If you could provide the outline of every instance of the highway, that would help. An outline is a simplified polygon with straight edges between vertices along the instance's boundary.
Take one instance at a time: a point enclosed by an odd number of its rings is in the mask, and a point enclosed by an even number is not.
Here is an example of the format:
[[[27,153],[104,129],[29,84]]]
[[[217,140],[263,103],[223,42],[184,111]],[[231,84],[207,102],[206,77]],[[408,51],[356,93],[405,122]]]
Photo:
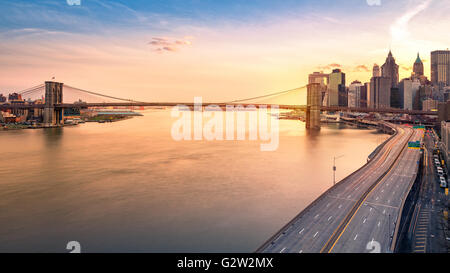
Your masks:
[[[390,246],[402,202],[406,197],[417,170],[420,150],[407,148],[408,141],[420,140],[423,132],[407,127],[392,125],[397,130],[397,134],[392,137],[372,160],[361,168],[337,184],[317,199],[259,248],[256,252],[275,253],[292,253],[347,252],[357,253],[374,251],[390,252]],[[369,242],[375,249],[367,248]]]

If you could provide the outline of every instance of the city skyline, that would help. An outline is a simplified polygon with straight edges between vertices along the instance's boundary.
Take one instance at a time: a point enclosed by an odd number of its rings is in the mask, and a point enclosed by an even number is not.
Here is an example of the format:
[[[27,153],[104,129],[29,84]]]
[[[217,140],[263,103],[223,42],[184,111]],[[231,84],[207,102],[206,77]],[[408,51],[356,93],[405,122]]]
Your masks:
[[[288,1],[283,6],[262,0],[256,4],[235,2],[219,3],[212,1],[197,5],[193,2],[170,1],[167,5],[138,1],[125,4],[119,1],[82,1],[80,6],[68,6],[65,1],[51,1],[39,4],[5,1],[0,32],[3,43],[0,58],[4,64],[0,78],[1,93],[18,91],[53,77],[60,81],[82,87],[86,86],[113,95],[125,94],[129,97],[149,101],[187,101],[199,95],[210,101],[223,101],[245,94],[249,96],[306,85],[309,73],[316,71],[331,72],[333,68],[339,68],[346,73],[348,83],[355,81],[370,82],[373,63],[382,64],[390,48],[399,66],[400,80],[410,76],[418,51],[424,63],[425,75],[430,79],[430,52],[446,48],[450,39],[442,34],[436,40],[435,33],[443,32],[449,25],[444,16],[450,5],[436,1],[401,1],[372,6],[363,0],[345,1],[339,6],[330,1],[315,3],[311,1]],[[433,33],[429,32],[428,18],[433,18]]]

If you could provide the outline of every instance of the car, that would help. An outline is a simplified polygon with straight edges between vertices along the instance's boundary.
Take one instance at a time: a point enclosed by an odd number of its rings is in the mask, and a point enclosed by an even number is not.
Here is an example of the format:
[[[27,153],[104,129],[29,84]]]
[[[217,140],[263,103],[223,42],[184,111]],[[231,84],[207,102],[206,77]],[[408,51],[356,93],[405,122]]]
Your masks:
[[[434,160],[436,161],[434,162],[436,166],[440,166],[440,162],[438,160]]]
[[[441,169],[439,170],[437,170],[438,175],[442,176],[443,174],[443,170]]]
[[[442,176],[440,176],[440,187],[443,188],[447,188],[447,183],[446,179]]]

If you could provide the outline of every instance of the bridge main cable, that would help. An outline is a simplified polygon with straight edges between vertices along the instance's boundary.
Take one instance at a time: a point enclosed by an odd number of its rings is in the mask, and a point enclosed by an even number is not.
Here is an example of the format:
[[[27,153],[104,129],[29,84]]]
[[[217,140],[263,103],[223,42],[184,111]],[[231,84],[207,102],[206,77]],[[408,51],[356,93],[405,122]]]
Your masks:
[[[109,98],[117,100],[132,102],[139,103],[144,103],[140,101],[136,101],[131,99],[126,99],[112,96],[106,95],[99,93],[91,91],[85,90],[78,88],[67,85],[64,86],[81,92],[82,92],[98,96],[103,97]]]
[[[250,98],[242,99],[226,102],[224,102],[224,104],[231,103],[236,103],[244,101],[252,100],[257,99],[279,95],[290,92],[301,89],[308,87],[306,85],[304,86],[292,89],[282,91],[269,94],[255,97]]]

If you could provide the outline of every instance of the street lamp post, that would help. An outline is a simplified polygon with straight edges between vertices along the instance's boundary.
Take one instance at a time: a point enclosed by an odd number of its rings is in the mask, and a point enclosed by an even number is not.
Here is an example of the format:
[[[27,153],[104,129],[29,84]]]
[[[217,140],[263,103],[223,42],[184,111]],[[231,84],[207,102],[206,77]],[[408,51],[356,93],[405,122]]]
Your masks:
[[[336,157],[335,155],[333,158],[333,185],[337,184],[336,183],[335,175],[336,171],[336,159],[338,159],[344,156],[345,155],[343,155]]]

